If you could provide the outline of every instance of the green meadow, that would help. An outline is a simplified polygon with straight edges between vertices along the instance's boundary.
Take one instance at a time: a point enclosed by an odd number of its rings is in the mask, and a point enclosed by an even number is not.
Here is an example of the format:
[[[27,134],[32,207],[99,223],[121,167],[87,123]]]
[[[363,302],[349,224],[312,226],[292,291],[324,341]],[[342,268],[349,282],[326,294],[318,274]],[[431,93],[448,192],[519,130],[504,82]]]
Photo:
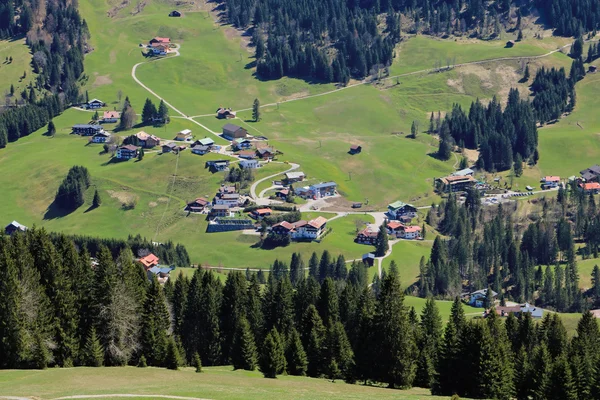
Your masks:
[[[10,85],[13,84],[15,91],[15,95],[10,100],[21,99],[20,94],[29,84],[33,79],[34,75],[32,71],[31,62],[32,55],[28,46],[25,45],[25,39],[15,39],[13,40],[4,40],[0,41],[0,93],[4,105],[5,94],[9,94]],[[12,57],[12,62],[6,59]],[[22,78],[24,73],[26,75],[24,79]]]

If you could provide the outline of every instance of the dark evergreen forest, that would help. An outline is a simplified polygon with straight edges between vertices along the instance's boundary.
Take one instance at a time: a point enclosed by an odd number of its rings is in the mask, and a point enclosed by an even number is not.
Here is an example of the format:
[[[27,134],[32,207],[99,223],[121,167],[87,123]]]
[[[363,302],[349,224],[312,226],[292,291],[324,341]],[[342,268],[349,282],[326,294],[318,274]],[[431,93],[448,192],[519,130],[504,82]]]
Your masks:
[[[202,365],[233,365],[233,369],[260,370],[268,379],[284,373],[344,380],[351,383],[384,384],[391,388],[426,387],[435,394],[500,399],[597,399],[600,387],[596,374],[600,365],[600,332],[593,314],[585,312],[571,340],[558,315],[549,313],[537,324],[527,315],[502,319],[493,312],[485,319],[467,319],[459,300],[455,300],[445,329],[436,303],[430,297],[420,315],[406,306],[397,268],[394,263],[381,279],[368,286],[366,265],[354,262],[348,270],[344,258],[312,254],[306,277],[303,257],[293,254],[289,265],[277,260],[263,288],[255,273],[230,272],[224,285],[211,271],[197,270],[191,279],[182,276],[162,286],[155,279],[149,281],[141,265],[135,262],[130,247],[121,247],[115,256],[102,242],[97,242],[96,263],[92,266],[88,250],[64,235],[50,235],[43,230],[35,229],[0,238],[0,352],[0,368],[29,368],[132,365],[174,368],[193,364],[200,372]]]

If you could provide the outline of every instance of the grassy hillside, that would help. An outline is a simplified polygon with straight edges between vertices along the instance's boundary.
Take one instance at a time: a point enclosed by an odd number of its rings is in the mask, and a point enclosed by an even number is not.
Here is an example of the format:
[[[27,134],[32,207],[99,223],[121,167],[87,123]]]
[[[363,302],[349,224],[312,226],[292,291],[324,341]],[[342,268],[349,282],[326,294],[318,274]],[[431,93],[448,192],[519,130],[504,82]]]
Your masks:
[[[79,368],[53,369],[42,371],[0,371],[0,393],[5,396],[34,396],[40,399],[53,399],[65,396],[101,395],[106,394],[106,398],[118,398],[109,394],[130,394],[139,395],[138,399],[157,399],[154,395],[190,397],[195,399],[234,400],[267,400],[284,398],[309,400],[325,398],[335,400],[358,399],[401,400],[440,399],[446,398],[429,395],[429,390],[413,389],[404,391],[357,385],[349,385],[339,381],[333,383],[327,380],[301,377],[282,376],[277,379],[265,379],[259,372],[231,371],[231,367],[221,367],[203,368],[203,373],[197,374],[192,367],[177,371],[153,368],[120,367],[122,368]]]

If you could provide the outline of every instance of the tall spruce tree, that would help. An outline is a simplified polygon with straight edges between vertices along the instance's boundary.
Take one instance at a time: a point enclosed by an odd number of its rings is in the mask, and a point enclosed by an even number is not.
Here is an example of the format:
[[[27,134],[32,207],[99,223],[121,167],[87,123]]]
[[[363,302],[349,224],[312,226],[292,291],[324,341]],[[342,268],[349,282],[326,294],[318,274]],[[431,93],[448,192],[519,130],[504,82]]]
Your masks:
[[[286,356],[287,372],[291,375],[302,376],[306,375],[308,362],[307,355],[302,344],[299,333],[296,329],[293,328],[288,339],[288,343],[286,351]]]
[[[170,326],[169,315],[163,291],[155,275],[148,289],[143,309],[140,343],[140,352],[145,355],[148,364],[152,366],[162,366],[166,364],[167,348],[169,341],[167,334]]]
[[[96,331],[94,327],[91,327],[85,346],[83,350],[83,355],[84,365],[91,367],[99,367],[103,365],[104,359],[104,351],[96,334]]]
[[[256,369],[258,357],[257,350],[253,335],[248,321],[242,316],[238,321],[232,344],[231,354],[231,358],[234,369],[242,369],[251,371]]]
[[[246,281],[241,272],[235,271],[227,275],[226,282],[223,291],[223,300],[221,304],[220,314],[223,360],[227,364],[231,358],[230,351],[236,332],[239,327],[240,319],[243,318],[247,301],[247,292]]]
[[[285,370],[286,366],[286,362],[283,343],[277,329],[273,328],[267,335],[262,346],[259,367],[260,370],[266,378],[276,378],[276,376],[282,374]]]
[[[376,248],[375,255],[378,257],[384,257],[387,252],[389,247],[388,240],[388,234],[387,229],[384,222],[380,227],[379,230],[376,241]]]
[[[418,345],[419,349],[419,353],[417,371],[415,379],[415,385],[421,387],[430,388],[434,380],[435,368],[437,363],[438,351],[442,337],[442,320],[437,306],[433,298],[428,298],[421,315],[421,319],[420,323],[421,333]]]
[[[432,388],[432,393],[438,395],[451,395],[460,392],[462,383],[457,377],[455,372],[460,368],[461,362],[461,342],[466,323],[466,318],[460,301],[457,297],[453,303],[451,310],[451,315],[449,321],[445,327],[444,338],[441,344],[437,365],[435,379]]]
[[[0,322],[0,364],[1,368],[18,368],[22,363],[25,353],[25,335],[24,318],[22,314],[22,290],[17,267],[10,254],[8,248],[10,241],[0,239],[0,273],[3,278],[0,281]]]

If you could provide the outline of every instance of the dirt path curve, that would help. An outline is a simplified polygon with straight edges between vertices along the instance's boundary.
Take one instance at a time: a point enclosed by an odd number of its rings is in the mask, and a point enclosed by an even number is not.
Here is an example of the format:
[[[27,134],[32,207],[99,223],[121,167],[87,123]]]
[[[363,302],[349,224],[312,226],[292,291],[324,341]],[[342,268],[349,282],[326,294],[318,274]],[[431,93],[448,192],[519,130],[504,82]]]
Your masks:
[[[567,44],[545,54],[534,56],[524,56],[504,57],[456,64],[452,66],[452,69],[472,65],[479,65],[493,62],[529,59],[538,59],[550,56],[555,53],[559,52],[565,48],[572,46],[572,44]],[[280,104],[295,101],[303,100],[316,97],[324,96],[335,93],[355,87],[371,83],[373,81],[362,80],[360,82],[333,90],[317,94],[294,98],[273,103],[265,104],[260,106],[261,108],[266,107],[276,106]],[[409,72],[401,74],[380,79],[382,81],[404,77],[414,75],[439,71],[439,69],[430,68],[428,69]],[[252,110],[252,108],[248,108],[244,109],[236,110],[236,112],[242,112]]]
[[[258,201],[265,202],[268,204],[270,203],[270,200],[266,199],[267,200],[263,199],[256,195],[256,189],[258,185],[259,184],[264,181],[275,178],[276,177],[299,168],[299,164],[291,163],[290,164],[291,168],[285,171],[271,175],[254,182],[251,187],[250,190],[250,197],[255,201],[256,201],[258,205]]]
[[[98,395],[77,395],[61,397],[52,399],[53,400],[64,400],[77,399],[100,398],[117,398],[121,397],[126,398],[159,398],[179,400],[210,400],[210,399],[190,397],[175,396],[165,395],[143,394],[100,394]],[[14,399],[20,399],[19,397]]]

